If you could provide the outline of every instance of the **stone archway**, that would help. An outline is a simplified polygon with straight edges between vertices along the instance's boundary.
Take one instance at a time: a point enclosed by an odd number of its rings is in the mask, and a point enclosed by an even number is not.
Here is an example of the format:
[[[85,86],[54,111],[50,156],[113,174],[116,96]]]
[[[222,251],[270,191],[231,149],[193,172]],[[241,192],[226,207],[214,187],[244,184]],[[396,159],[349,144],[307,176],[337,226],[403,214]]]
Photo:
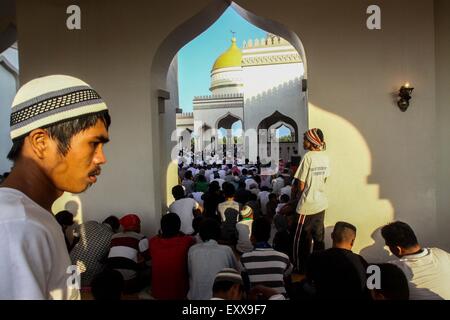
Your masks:
[[[225,0],[215,0],[197,14],[180,25],[171,32],[163,41],[155,54],[152,62],[151,75],[152,88],[151,105],[158,105],[158,91],[166,87],[166,79],[171,62],[181,48],[211,26],[222,14],[230,5],[242,17],[254,25],[272,34],[278,35],[288,41],[299,52],[304,64],[304,71],[303,78],[305,82],[300,89],[306,91],[307,67],[307,62],[304,48],[298,35],[288,29],[281,23],[266,18],[260,17],[253,13],[248,11],[231,1]],[[165,180],[158,177],[154,180],[155,189],[161,188],[163,193],[161,197],[162,201],[161,208],[165,208],[170,195],[167,191],[171,189],[173,182],[177,180],[169,178],[169,176],[177,176],[176,171],[177,167],[166,156],[177,142],[167,143],[167,137],[171,137],[171,133],[175,128],[175,123],[170,113],[165,113],[162,120],[156,111],[152,111],[152,135],[159,138],[159,143],[156,151],[160,156],[159,170],[166,170],[167,172]],[[307,94],[304,102],[307,107]],[[163,128],[163,133],[159,128]],[[159,168],[155,168],[156,172]]]

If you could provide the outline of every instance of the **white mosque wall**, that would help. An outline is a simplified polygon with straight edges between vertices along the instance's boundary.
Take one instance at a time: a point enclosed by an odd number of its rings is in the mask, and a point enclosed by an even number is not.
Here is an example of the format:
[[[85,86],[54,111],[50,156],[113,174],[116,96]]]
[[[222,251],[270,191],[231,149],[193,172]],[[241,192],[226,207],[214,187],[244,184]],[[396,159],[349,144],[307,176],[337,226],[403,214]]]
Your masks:
[[[217,125],[219,120],[225,117],[230,114],[242,120],[244,116],[243,107],[228,107],[226,108],[222,108],[200,109],[194,110],[195,117],[194,126],[194,133],[196,137],[201,137],[203,131],[201,128],[205,125],[209,126],[213,131],[217,129]],[[210,143],[211,134],[209,132],[207,135],[203,135],[203,138],[200,138],[204,143],[200,145],[204,146]],[[218,150],[219,145],[218,136],[217,132],[212,134],[216,136],[216,150]]]
[[[301,82],[304,72],[303,64],[299,63],[293,64],[282,64],[255,66],[244,67],[244,79],[245,93],[244,100],[245,108],[244,115],[245,129],[252,128],[256,130],[261,121],[278,111],[284,115],[291,118],[297,123],[299,132],[297,134],[300,140],[301,134],[307,127],[307,112],[305,96],[301,89]],[[251,148],[249,157],[250,161],[256,161],[257,152],[255,148]],[[301,144],[296,149],[300,150]]]

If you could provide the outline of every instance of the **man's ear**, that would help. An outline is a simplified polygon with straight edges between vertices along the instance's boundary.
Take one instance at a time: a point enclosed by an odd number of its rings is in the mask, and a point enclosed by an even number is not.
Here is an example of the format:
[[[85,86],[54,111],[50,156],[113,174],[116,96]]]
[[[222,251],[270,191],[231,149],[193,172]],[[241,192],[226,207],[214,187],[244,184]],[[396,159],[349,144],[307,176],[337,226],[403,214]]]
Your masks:
[[[49,146],[50,138],[47,131],[43,129],[36,129],[32,131],[31,131],[27,137],[26,139],[27,139],[32,151],[39,159],[43,159],[45,155],[45,151],[48,150]]]
[[[398,246],[396,246],[395,249],[398,254],[398,256],[402,257],[404,255],[405,251],[402,247]]]

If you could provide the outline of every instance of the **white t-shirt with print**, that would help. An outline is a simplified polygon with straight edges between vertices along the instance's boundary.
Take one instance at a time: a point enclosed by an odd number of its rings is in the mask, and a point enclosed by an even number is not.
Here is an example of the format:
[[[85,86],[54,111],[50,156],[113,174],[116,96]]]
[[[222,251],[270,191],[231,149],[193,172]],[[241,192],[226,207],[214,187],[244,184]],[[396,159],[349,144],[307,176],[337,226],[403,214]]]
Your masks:
[[[417,254],[405,256],[398,260],[391,261],[391,263],[399,267],[404,273],[408,281],[410,293],[410,300],[450,300],[450,254],[443,250],[436,248],[424,248],[423,252]]]
[[[295,175],[296,178],[305,183],[305,188],[297,206],[297,213],[305,215],[310,215],[318,213],[328,208],[328,199],[325,190],[325,179],[330,176],[330,161],[326,151],[308,151],[305,155]]]
[[[192,222],[194,218],[193,214],[193,210],[199,208],[199,204],[195,200],[191,198],[183,198],[173,202],[169,207],[169,211],[176,214],[180,217],[181,223],[180,231],[187,235],[191,235],[194,231],[192,227]]]
[[[0,300],[42,300],[53,299],[57,300],[70,299],[80,299],[79,291],[72,286],[68,286],[68,281],[73,273],[68,268],[72,265],[61,228],[52,214],[40,206],[23,193],[15,189],[7,188],[0,188]]]

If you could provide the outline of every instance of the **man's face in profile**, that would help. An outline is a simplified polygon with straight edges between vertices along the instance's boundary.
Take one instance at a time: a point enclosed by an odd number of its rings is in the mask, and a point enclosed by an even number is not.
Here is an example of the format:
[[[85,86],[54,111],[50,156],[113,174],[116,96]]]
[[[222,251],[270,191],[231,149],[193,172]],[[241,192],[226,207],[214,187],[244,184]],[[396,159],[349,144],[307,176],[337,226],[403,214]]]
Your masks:
[[[108,132],[103,122],[99,119],[95,125],[73,136],[70,142],[70,147],[66,155],[62,155],[58,150],[57,142],[53,139],[50,147],[53,149],[47,163],[49,177],[58,190],[74,193],[79,193],[84,191],[97,181],[97,177],[101,172],[101,165],[107,162],[103,150],[103,145],[109,141]]]

